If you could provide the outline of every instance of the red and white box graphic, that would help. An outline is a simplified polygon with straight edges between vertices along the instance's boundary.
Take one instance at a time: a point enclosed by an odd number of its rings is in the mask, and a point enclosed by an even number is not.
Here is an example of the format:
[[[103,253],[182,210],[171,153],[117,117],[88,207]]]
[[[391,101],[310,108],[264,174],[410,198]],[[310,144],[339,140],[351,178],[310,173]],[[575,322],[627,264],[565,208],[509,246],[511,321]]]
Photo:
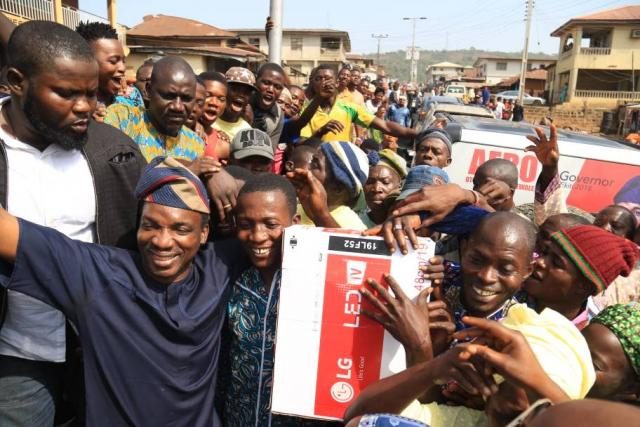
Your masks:
[[[435,245],[431,239],[419,238],[419,248],[404,256],[398,251],[391,255],[381,237],[366,237],[343,230],[329,230],[300,226],[294,226],[286,229],[283,240],[283,267],[278,316],[272,406],[272,412],[312,418],[341,420],[346,409],[359,393],[370,384],[405,368],[405,355],[402,346],[380,325],[362,314],[363,308],[374,310],[364,299],[359,291],[370,277],[384,285],[383,275],[387,273],[394,277],[408,296],[413,298],[431,283],[422,277],[419,267],[427,263],[434,253]]]

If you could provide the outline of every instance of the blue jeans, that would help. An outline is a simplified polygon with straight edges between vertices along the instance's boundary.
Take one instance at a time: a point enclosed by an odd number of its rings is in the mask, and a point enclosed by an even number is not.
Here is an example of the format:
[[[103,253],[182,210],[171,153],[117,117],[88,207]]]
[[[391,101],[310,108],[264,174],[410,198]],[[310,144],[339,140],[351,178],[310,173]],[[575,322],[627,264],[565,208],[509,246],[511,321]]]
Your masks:
[[[50,427],[54,425],[55,409],[55,403],[59,388],[61,369],[62,364],[33,361],[0,355],[0,427]]]

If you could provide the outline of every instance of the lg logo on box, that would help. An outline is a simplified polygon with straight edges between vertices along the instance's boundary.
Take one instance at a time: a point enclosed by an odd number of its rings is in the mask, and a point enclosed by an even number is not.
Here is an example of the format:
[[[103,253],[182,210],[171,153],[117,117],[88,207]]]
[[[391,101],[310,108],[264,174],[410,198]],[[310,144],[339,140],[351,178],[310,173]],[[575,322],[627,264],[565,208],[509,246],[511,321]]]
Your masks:
[[[346,403],[353,399],[354,395],[353,387],[348,383],[344,381],[338,381],[332,385],[330,392],[333,399],[340,403]],[[341,379],[351,380],[353,363],[351,358],[339,358],[337,361],[339,371],[336,375],[336,378]]]

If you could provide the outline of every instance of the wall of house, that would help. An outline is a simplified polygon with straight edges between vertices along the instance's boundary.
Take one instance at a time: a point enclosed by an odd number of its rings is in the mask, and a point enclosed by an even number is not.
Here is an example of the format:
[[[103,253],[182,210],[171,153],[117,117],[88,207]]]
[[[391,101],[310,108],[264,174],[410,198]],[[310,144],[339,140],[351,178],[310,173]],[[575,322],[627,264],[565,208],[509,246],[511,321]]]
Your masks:
[[[154,55],[149,53],[140,53],[132,52],[126,59],[126,73],[128,80],[132,77],[135,78],[135,74],[137,70],[144,61]],[[207,71],[207,57],[198,55],[188,54],[181,54],[180,56],[186,60],[191,66],[196,74]]]
[[[512,59],[480,59],[476,67],[475,67],[478,71],[478,76],[486,78],[486,82],[491,85],[497,83],[506,78],[515,76],[520,74],[521,70],[521,61]],[[527,64],[531,64],[529,69],[534,69],[539,68],[543,65],[548,65],[552,63],[552,61],[529,60]],[[507,62],[506,70],[497,70],[497,64]]]
[[[525,121],[536,124],[546,117],[551,117],[555,125],[561,128],[596,134],[600,132],[604,112],[617,112],[617,108],[613,107],[604,107],[570,104],[563,104],[558,106],[546,107],[524,106],[524,115]]]
[[[339,61],[341,62],[346,60],[346,53],[343,40],[339,49],[335,50],[321,48],[321,40],[322,36],[313,34],[307,35],[293,34],[283,33],[282,54],[282,59],[287,62],[298,63],[308,61],[315,61],[314,66],[320,63]],[[268,55],[268,42],[265,35],[252,35],[240,35],[241,39],[248,43],[249,39],[260,38],[260,50]],[[291,38],[302,37],[302,49],[291,49]],[[328,33],[327,37],[332,36]]]

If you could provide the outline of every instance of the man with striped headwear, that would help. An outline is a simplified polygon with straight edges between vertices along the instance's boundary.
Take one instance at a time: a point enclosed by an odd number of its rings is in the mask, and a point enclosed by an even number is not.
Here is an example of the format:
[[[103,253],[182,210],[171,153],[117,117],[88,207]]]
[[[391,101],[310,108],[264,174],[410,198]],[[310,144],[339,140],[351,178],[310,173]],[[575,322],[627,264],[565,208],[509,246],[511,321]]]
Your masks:
[[[59,309],[77,326],[84,353],[84,372],[86,384],[86,424],[94,426],[131,425],[168,425],[216,426],[221,424],[213,407],[221,329],[224,320],[227,290],[235,274],[244,269],[242,252],[217,243],[206,245],[209,229],[209,200],[203,184],[197,177],[173,158],[157,157],[144,170],[135,192],[142,205],[137,238],[139,253],[75,241],[54,230],[19,219],[0,208],[0,285],[19,291]]]

